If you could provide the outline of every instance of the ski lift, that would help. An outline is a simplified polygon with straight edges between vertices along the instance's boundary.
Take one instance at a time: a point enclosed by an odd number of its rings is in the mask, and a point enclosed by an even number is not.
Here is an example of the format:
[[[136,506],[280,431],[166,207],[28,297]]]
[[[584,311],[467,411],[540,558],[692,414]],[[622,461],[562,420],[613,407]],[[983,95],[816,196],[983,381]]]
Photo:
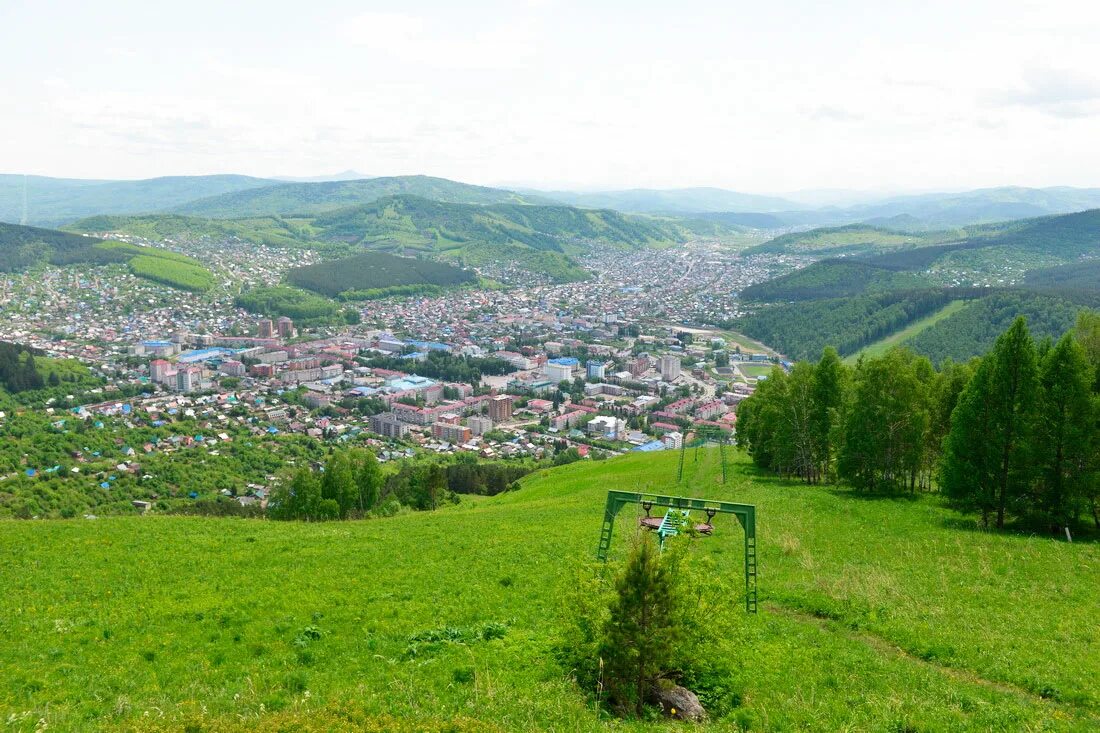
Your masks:
[[[655,517],[650,514],[653,507],[653,502],[643,501],[641,505],[647,516],[639,518],[639,527],[659,533],[663,542],[665,537],[678,534],[681,528],[691,524],[688,511],[669,508],[663,517]],[[707,536],[711,535],[713,531],[712,521],[717,512],[715,509],[709,507],[704,510],[707,516],[706,521],[694,524],[693,528],[695,532]]]

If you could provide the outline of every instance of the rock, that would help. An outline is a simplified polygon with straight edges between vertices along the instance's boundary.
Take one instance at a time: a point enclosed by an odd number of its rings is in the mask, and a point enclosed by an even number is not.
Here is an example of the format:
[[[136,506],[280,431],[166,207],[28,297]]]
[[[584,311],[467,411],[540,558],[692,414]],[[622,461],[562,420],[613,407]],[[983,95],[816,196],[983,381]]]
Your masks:
[[[656,686],[651,693],[666,715],[674,719],[700,722],[706,719],[707,715],[697,696],[691,691],[681,686],[665,682]]]

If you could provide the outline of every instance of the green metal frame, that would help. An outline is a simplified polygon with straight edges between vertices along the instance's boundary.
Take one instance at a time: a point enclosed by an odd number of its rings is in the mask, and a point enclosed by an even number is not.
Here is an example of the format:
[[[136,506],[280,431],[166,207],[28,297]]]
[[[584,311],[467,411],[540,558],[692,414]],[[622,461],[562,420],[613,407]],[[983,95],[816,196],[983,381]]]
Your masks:
[[[757,557],[755,523],[755,506],[751,505],[686,497],[678,497],[610,490],[608,494],[597,554],[598,560],[606,562],[611,542],[616,517],[625,504],[648,504],[653,507],[660,507],[701,511],[712,510],[717,513],[733,514],[744,530],[745,536],[744,542],[745,606],[748,613],[757,613]]]

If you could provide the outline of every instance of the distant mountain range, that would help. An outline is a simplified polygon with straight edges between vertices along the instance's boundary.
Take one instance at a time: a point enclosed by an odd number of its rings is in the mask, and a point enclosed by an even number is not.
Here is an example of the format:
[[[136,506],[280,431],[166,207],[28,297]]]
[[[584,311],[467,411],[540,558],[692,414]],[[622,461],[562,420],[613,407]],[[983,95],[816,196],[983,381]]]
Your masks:
[[[329,182],[370,179],[377,176],[363,174],[350,169],[339,173],[315,176],[273,176],[272,179],[276,181],[300,183],[319,182]]]
[[[366,177],[352,170],[332,175],[301,179],[268,179],[234,175],[167,177],[133,181],[62,179],[16,175],[0,175],[0,221],[21,222],[42,226],[59,226],[88,216],[173,213],[210,218],[310,215],[371,202],[390,195],[411,195],[447,203],[472,204],[559,204],[583,208],[707,220],[726,227],[777,230],[862,224],[910,232],[957,228],[971,225],[1075,212],[1100,207],[1100,188],[1047,188],[997,187],[958,193],[928,193],[884,197],[869,201],[867,192],[796,192],[788,197],[759,195],[716,188],[648,189],[590,192],[492,188],[427,176]],[[855,202],[850,205],[819,205],[825,202]]]
[[[129,181],[114,181],[50,178],[46,177],[0,174],[0,221],[20,223],[23,217],[24,185],[26,189],[26,223],[41,226],[55,226],[97,214],[126,214],[162,211],[201,198],[272,185],[271,180],[234,175],[190,176],[168,177]]]
[[[174,213],[213,218],[234,218],[275,215],[315,214],[349,206],[368,204],[380,198],[396,195],[411,195],[446,203],[481,204],[518,203],[546,203],[536,197],[505,190],[471,185],[429,176],[401,176],[359,180],[312,183],[284,183],[222,194],[196,200],[173,208]]]
[[[706,187],[662,190],[644,189],[592,192],[546,191],[523,189],[524,193],[557,201],[569,205],[587,208],[603,208],[635,213],[692,214],[711,212],[748,212],[761,213],[780,212],[806,208],[792,201],[776,197],[743,193],[717,188]]]

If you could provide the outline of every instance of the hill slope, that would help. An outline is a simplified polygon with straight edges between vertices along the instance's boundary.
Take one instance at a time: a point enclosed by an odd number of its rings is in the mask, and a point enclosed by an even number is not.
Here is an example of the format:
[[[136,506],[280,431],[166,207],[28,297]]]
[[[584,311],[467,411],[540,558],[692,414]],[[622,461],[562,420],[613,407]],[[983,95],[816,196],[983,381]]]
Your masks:
[[[444,179],[418,175],[374,178],[364,180],[292,183],[286,183],[257,189],[198,199],[171,209],[175,213],[211,218],[238,218],[280,215],[314,214],[356,205],[368,204],[380,198],[397,195],[413,195],[442,202],[475,204],[522,203],[533,200],[514,192],[462,183]]]
[[[0,535],[0,582],[8,591],[0,596],[0,713],[15,731],[33,731],[41,719],[54,730],[249,730],[422,730],[481,731],[530,730],[604,731],[609,725],[554,657],[594,551],[607,487],[628,487],[754,503],[758,508],[761,613],[753,618],[740,609],[740,530],[731,520],[715,522],[715,537],[692,542],[691,562],[710,569],[699,601],[714,605],[706,646],[724,671],[711,679],[726,715],[701,730],[1022,730],[1041,722],[1046,730],[1083,730],[1096,726],[1100,712],[1100,658],[1093,643],[1100,612],[1094,576],[1100,545],[968,531],[932,498],[869,501],[838,491],[759,477],[744,459],[736,457],[728,484],[719,484],[718,452],[704,449],[676,486],[677,451],[581,463],[527,477],[518,491],[444,510],[361,522],[305,524],[247,520],[149,517],[6,523]],[[625,511],[616,529],[615,554],[625,548],[637,514]],[[623,731],[665,730],[659,723],[627,723]]]
[[[127,181],[94,181],[28,176],[26,182],[28,224],[55,226],[95,214],[124,214],[154,212],[174,207],[199,198],[225,194],[252,188],[275,185],[274,181],[238,175],[213,175],[209,176],[179,176]],[[0,221],[17,222],[21,220],[23,209],[24,175],[0,175]]]
[[[911,247],[959,238],[950,232],[916,233],[863,224],[854,224],[840,227],[818,228],[807,231],[788,233],[746,250],[744,254],[777,253],[822,256],[828,257],[872,254],[899,248]]]
[[[21,272],[46,262],[59,266],[83,264],[98,265],[113,263],[127,263],[134,275],[175,288],[199,292],[209,289],[214,283],[212,275],[198,260],[162,249],[122,243],[60,231],[0,223],[0,272]]]
[[[441,262],[407,257],[398,257],[380,252],[368,252],[293,269],[287,273],[287,281],[295,286],[331,297],[354,297],[383,296],[390,293],[442,288],[476,281],[475,274]]]
[[[364,243],[391,243],[440,251],[470,244],[520,245],[539,250],[567,251],[571,245],[589,242],[600,242],[618,246],[639,247],[682,239],[682,234],[674,225],[656,220],[628,216],[609,210],[584,210],[573,207],[511,204],[477,205],[447,203],[413,196],[392,196],[368,204],[318,215],[312,224],[325,238]]]

